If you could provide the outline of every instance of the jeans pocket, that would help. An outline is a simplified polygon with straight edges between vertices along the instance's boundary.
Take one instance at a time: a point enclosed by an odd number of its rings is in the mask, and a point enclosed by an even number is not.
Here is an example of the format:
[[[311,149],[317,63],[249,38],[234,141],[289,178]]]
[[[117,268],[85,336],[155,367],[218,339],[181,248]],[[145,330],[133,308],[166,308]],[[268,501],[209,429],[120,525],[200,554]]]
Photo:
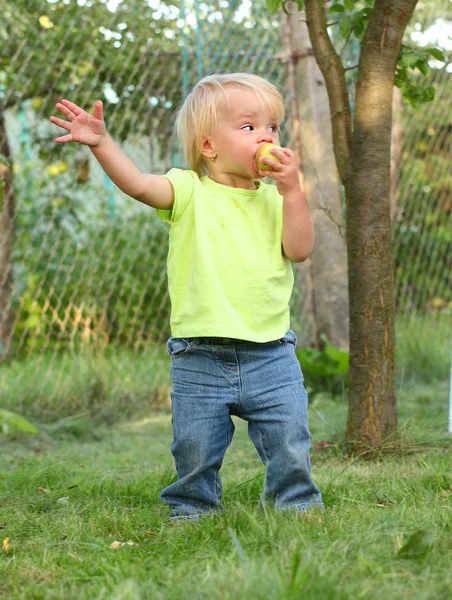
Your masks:
[[[182,356],[188,351],[192,343],[183,338],[178,338],[170,337],[167,342],[167,352],[171,358]]]

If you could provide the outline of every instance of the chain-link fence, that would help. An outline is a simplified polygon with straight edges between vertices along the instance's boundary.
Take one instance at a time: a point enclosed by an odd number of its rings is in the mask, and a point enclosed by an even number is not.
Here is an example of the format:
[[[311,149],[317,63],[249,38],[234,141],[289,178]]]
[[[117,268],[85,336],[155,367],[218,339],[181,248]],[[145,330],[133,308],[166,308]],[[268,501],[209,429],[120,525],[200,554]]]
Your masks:
[[[170,306],[166,278],[167,230],[152,210],[124,196],[101,170],[86,147],[56,145],[57,128],[48,122],[56,101],[66,97],[90,111],[96,99],[102,99],[108,131],[141,170],[163,175],[172,167],[186,167],[173,133],[174,112],[195,82],[206,73],[248,71],[266,77],[284,92],[289,123],[292,107],[289,55],[281,49],[280,16],[269,17],[263,1],[222,0],[209,3],[131,0],[98,2],[87,0],[0,0],[2,52],[0,70],[0,152],[11,157],[13,176],[0,164],[6,182],[0,254],[3,322],[2,343],[9,357],[1,372],[14,369],[14,386],[20,385],[22,407],[44,397],[49,407],[57,402],[77,405],[74,381],[96,402],[102,385],[114,393],[146,398],[168,381],[168,360],[164,344],[169,335]],[[430,77],[437,87],[436,101],[416,113],[403,104],[397,117],[401,132],[394,179],[394,248],[396,260],[396,301],[399,314],[451,314],[452,181],[450,174],[450,70],[434,68]],[[291,306],[296,332],[303,341],[304,291],[296,283]],[[5,399],[12,392],[10,371],[2,384]],[[281,143],[291,145],[291,131],[283,126]],[[109,358],[108,380],[102,379],[102,360]]]
[[[393,173],[396,178],[393,201],[394,223],[394,251],[396,259],[396,300],[398,313],[409,314],[430,311],[451,312],[452,306],[452,225],[451,132],[452,134],[450,100],[452,93],[452,73],[444,68],[432,70],[427,82],[435,86],[436,94],[434,103],[422,106],[417,114],[402,106],[396,112],[400,129],[399,173]]]

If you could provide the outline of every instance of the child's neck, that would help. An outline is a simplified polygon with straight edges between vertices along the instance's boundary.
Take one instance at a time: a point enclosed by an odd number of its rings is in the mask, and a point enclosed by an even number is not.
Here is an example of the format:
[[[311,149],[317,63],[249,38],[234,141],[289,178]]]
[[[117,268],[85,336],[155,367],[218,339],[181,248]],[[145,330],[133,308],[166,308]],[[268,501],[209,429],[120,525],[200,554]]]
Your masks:
[[[236,176],[234,175],[213,173],[211,170],[208,177],[214,182],[234,188],[244,189],[251,190],[256,190],[260,188],[253,179],[249,179]]]

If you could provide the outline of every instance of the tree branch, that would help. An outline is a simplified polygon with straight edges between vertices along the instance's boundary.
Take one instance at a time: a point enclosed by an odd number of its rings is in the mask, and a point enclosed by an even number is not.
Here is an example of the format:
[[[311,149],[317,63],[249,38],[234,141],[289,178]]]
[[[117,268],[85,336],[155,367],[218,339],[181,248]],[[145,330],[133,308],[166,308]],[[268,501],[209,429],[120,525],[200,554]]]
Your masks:
[[[348,33],[347,37],[340,53],[340,57],[342,58],[346,47],[350,39],[353,32],[354,27],[351,27]]]
[[[347,179],[347,169],[351,151],[352,131],[351,112],[345,78],[345,71],[341,60],[334,48],[328,35],[323,2],[316,0],[305,0],[305,7],[307,24],[315,58],[325,80],[329,100],[330,110],[332,117],[332,130],[334,154],[339,173],[343,184]]]
[[[400,47],[406,25],[413,13],[417,0],[375,0],[374,7],[364,36],[361,43],[360,57],[355,101],[354,130],[355,138],[362,131],[369,133],[369,126],[376,127],[376,134],[380,140],[384,134],[390,135],[393,87]],[[361,149],[358,156],[362,157]]]

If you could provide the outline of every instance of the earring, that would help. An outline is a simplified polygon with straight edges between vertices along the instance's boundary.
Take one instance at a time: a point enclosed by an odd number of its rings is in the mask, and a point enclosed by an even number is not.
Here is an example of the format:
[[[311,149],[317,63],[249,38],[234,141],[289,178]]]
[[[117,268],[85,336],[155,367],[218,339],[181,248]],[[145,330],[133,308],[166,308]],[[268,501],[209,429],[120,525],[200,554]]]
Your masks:
[[[210,157],[212,161],[212,162],[216,162],[215,161],[218,156],[218,155],[218,154],[214,156],[216,157]]]

